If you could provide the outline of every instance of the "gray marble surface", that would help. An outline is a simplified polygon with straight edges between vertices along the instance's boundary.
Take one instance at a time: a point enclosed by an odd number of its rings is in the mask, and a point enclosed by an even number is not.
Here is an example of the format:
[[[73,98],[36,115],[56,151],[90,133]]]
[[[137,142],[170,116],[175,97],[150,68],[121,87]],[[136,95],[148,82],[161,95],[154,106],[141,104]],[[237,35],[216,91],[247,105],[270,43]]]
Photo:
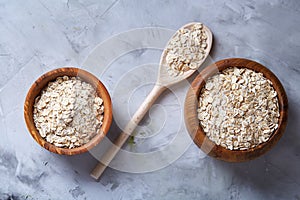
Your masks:
[[[300,132],[300,94],[299,90],[300,72],[300,4],[298,0],[246,1],[183,1],[79,0],[57,1],[36,0],[24,1],[10,1],[0,0],[0,195],[1,199],[164,199],[300,199]],[[47,71],[59,67],[69,65],[80,67],[93,73],[100,78],[107,87],[113,99],[115,121],[111,128],[110,135],[116,134],[143,100],[155,81],[161,50],[172,33],[184,24],[193,21],[201,21],[211,28],[214,35],[214,43],[209,62],[231,57],[246,57],[264,64],[276,74],[285,87],[289,100],[289,121],[285,134],[276,146],[264,156],[246,163],[228,163],[212,159],[201,152],[188,138],[182,118],[182,103],[189,85],[187,81],[171,88],[161,96],[136,131],[135,144],[128,144],[113,166],[107,169],[99,182],[95,182],[88,174],[96,163],[95,152],[70,157],[53,154],[40,147],[31,137],[26,128],[23,118],[23,104],[26,93],[34,80]],[[176,143],[168,164],[150,157],[148,162],[158,164],[150,169],[138,168],[144,165],[126,160],[128,153],[145,153],[159,151],[170,145],[178,135],[181,142]],[[149,28],[146,33],[138,32]],[[136,31],[133,36],[127,32]]]

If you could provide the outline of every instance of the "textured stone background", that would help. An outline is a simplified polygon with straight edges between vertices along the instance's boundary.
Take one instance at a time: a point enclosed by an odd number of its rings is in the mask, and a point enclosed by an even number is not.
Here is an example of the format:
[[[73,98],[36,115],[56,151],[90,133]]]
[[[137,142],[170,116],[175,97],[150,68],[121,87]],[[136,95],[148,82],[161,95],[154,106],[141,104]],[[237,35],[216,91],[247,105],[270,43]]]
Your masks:
[[[300,44],[300,4],[298,0],[226,1],[174,1],[88,0],[48,1],[44,0],[16,1],[0,0],[0,199],[153,199],[300,199],[300,153],[300,135],[299,131],[300,95],[299,89],[300,71],[299,60]],[[39,147],[28,133],[23,118],[23,104],[26,93],[34,80],[48,70],[66,65],[81,66],[85,59],[96,46],[113,35],[136,28],[151,27],[160,27],[174,30],[191,21],[201,21],[211,28],[214,34],[214,44],[211,56],[214,61],[229,57],[245,57],[254,59],[269,67],[281,80],[288,94],[290,110],[288,127],[285,134],[278,144],[267,154],[251,162],[236,164],[226,163],[204,156],[193,143],[178,160],[165,168],[154,172],[139,174],[126,173],[111,169],[107,170],[100,181],[96,182],[89,177],[89,172],[97,162],[89,153],[71,157],[55,155]],[[134,66],[148,62],[158,63],[161,51],[146,50],[133,52],[114,62],[109,77],[103,76],[103,81],[113,93],[113,83],[120,79],[119,66],[128,71]],[[133,106],[138,106],[150,88],[140,88],[140,94],[131,99]],[[159,135],[166,135],[164,142],[170,140],[168,130],[173,124],[168,124],[165,129],[159,131]],[[162,100],[162,105],[172,99],[172,95],[166,95]],[[135,149],[143,150],[138,140]],[[157,144],[149,142],[146,149]],[[115,102],[117,107],[123,107],[119,102]],[[148,75],[155,82],[155,75]],[[132,82],[132,89],[136,86]]]

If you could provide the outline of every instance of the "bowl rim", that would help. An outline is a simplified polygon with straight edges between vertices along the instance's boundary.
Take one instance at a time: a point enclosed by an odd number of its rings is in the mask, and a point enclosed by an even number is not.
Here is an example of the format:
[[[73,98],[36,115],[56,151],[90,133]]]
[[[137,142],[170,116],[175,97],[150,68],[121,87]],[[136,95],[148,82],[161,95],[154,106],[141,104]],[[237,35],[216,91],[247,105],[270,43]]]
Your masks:
[[[40,76],[31,86],[26,96],[24,104],[24,116],[27,128],[31,135],[38,144],[49,151],[57,154],[68,155],[73,155],[80,154],[86,152],[97,145],[107,134],[112,122],[112,105],[111,98],[106,88],[102,82],[95,76],[89,72],[82,69],[71,66],[67,66],[65,67],[57,68],[47,72]],[[33,119],[33,107],[36,97],[40,95],[41,91],[47,86],[49,82],[54,81],[58,77],[66,76],[73,77],[80,77],[84,81],[92,85],[95,89],[97,93],[103,100],[104,108],[104,112],[103,123],[98,133],[87,143],[79,147],[76,147],[71,149],[58,147],[48,142],[40,136],[39,132],[36,128]]]
[[[217,159],[229,162],[241,162],[251,160],[262,155],[272,148],[279,140],[282,136],[286,127],[288,115],[288,101],[286,93],[280,81],[271,70],[259,63],[245,58],[229,58],[220,60],[208,66],[201,71],[193,81],[186,96],[184,113],[185,117],[185,122],[188,132],[195,144],[207,154]],[[198,101],[200,92],[208,78],[229,67],[247,68],[257,72],[260,72],[273,83],[273,87],[277,93],[278,99],[280,116],[279,119],[278,127],[273,133],[267,142],[262,143],[255,147],[244,150],[230,150],[215,143],[207,137],[200,124],[197,115]],[[198,120],[196,122],[195,116]]]

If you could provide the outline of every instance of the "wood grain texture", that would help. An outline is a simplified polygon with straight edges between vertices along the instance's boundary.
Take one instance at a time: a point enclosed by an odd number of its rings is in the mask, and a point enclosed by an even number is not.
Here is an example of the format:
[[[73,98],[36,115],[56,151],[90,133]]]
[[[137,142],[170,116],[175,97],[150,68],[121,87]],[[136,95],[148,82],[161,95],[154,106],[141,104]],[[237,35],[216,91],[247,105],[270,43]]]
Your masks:
[[[185,122],[189,133],[196,145],[204,151],[208,155],[221,160],[229,162],[241,162],[251,160],[262,155],[272,148],[279,140],[283,134],[287,123],[288,111],[288,101],[286,93],[281,83],[278,79],[269,69],[258,63],[247,59],[239,58],[232,58],[219,61],[205,68],[194,80],[187,94],[185,102]],[[278,95],[280,114],[278,129],[274,132],[268,141],[248,150],[229,150],[221,146],[217,145],[207,137],[199,123],[197,111],[198,105],[198,98],[201,90],[204,85],[206,80],[213,75],[229,67],[243,67],[254,70],[254,71],[263,73],[265,77],[272,81],[274,87]]]
[[[69,155],[73,155],[83,153],[87,151],[97,145],[104,137],[107,133],[110,127],[112,120],[112,108],[111,99],[109,94],[105,87],[95,76],[88,72],[81,69],[70,67],[66,67],[53,70],[41,76],[38,80],[34,82],[27,94],[26,99],[24,105],[24,116],[27,127],[29,131],[32,136],[41,146],[50,151],[58,154]],[[98,95],[103,99],[104,107],[104,113],[103,124],[99,132],[94,136],[92,140],[82,146],[71,149],[65,148],[59,148],[43,139],[36,128],[33,119],[33,108],[36,97],[40,95],[41,91],[45,88],[50,81],[54,81],[58,77],[62,77],[60,76],[79,77],[84,81],[91,84],[95,88]]]
[[[124,130],[116,140],[113,145],[103,156],[101,160],[90,174],[93,178],[98,179],[123,145],[136,127],[137,125],[144,116],[146,112],[150,109],[152,105],[158,97],[166,88],[179,82],[186,79],[194,73],[197,69],[193,70],[189,70],[185,72],[181,75],[176,77],[170,76],[167,70],[168,66],[166,61],[166,57],[167,53],[166,48],[163,52],[160,60],[159,69],[157,80],[155,85],[153,89],[139,108],[134,115],[127,125]],[[209,54],[210,50],[211,50],[213,38],[212,33],[209,28],[203,25],[203,29],[204,29],[207,35],[207,47],[205,57],[202,61],[198,66],[198,68],[201,66]],[[184,28],[191,29],[194,25],[194,24],[199,22],[194,22],[187,24],[180,28]],[[176,32],[171,38],[170,40],[178,33]]]

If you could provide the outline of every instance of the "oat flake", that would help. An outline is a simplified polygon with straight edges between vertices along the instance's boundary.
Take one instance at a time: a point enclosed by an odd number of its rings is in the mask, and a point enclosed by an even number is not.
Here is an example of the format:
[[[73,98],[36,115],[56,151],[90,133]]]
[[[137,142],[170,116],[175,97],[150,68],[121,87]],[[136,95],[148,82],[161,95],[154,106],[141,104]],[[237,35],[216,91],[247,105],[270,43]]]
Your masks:
[[[208,79],[200,94],[199,99],[198,117],[200,121],[200,124],[208,137],[217,144],[231,150],[243,150],[252,148],[264,142],[268,141],[274,131],[278,128],[279,116],[279,107],[277,95],[271,81],[266,78],[262,74],[249,69],[234,67],[225,69],[220,73],[213,76]]]
[[[69,148],[78,147],[88,142],[98,133],[103,121],[103,116],[104,108],[103,101],[97,94],[94,88],[90,84],[83,81],[78,77],[71,77],[66,76],[62,77],[58,77],[55,81],[49,83],[46,88],[42,90],[41,95],[36,98],[34,106],[34,114],[33,116],[35,125],[41,136],[48,142],[53,144],[58,147]]]

